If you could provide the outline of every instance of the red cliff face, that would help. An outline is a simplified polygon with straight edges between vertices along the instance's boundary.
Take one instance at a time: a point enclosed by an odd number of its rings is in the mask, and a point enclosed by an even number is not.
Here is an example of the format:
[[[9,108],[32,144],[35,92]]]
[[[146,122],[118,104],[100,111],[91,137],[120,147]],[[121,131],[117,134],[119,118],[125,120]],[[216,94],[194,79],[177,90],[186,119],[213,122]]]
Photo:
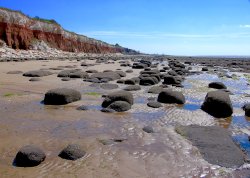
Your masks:
[[[48,23],[30,18],[19,12],[12,11],[0,8],[0,39],[6,42],[8,46],[14,49],[27,49],[37,40],[46,42],[50,47],[58,49],[65,51],[74,52],[97,53],[136,53],[135,51],[117,46],[112,45],[93,39],[80,35],[65,31],[60,25]]]

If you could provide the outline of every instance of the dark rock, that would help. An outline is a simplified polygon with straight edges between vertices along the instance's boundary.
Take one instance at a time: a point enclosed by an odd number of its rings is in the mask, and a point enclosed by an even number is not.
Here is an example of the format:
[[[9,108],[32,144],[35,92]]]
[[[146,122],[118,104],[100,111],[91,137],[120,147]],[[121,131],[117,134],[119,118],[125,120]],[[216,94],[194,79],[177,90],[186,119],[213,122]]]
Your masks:
[[[245,112],[245,116],[250,117],[250,103],[246,103],[248,104],[245,104],[242,108]]]
[[[35,146],[31,145],[27,145],[27,146],[22,147],[18,152],[15,158],[14,163],[16,166],[21,167],[31,167],[39,165],[39,164],[45,160],[46,156],[44,152],[39,148]]]
[[[83,105],[78,107],[77,106],[76,110],[83,111],[89,110],[88,106]]]
[[[125,81],[122,79],[118,80],[117,79],[117,83],[122,84],[124,84]]]
[[[150,88],[148,92],[149,93],[155,94],[159,94],[163,89],[162,87],[158,86],[154,86]]]
[[[133,73],[133,70],[129,70],[131,69],[124,71],[127,73]]]
[[[208,92],[206,96],[205,100],[201,107],[202,110],[213,116],[217,118],[225,118],[231,116],[233,112],[233,109],[231,101],[229,96],[226,92],[218,90],[219,91],[216,91]]]
[[[64,159],[70,160],[74,160],[72,161],[82,158],[86,153],[86,152],[82,150],[82,149],[79,145],[75,144],[69,144],[67,147],[62,150],[58,156]]]
[[[144,126],[142,130],[147,133],[154,133],[154,129],[150,126],[145,126],[145,128]]]
[[[97,78],[93,78],[89,79],[86,79],[85,81],[93,83],[102,83],[100,82],[102,81]]]
[[[86,70],[86,73],[98,73],[98,71],[96,70]]]
[[[106,108],[111,109],[112,109],[118,112],[122,112],[127,111],[130,109],[131,109],[131,104],[127,103],[129,102],[123,101],[115,101],[113,102]]]
[[[72,102],[77,101],[81,99],[81,93],[77,91],[72,89],[62,88],[57,88],[59,89],[54,89],[50,90],[45,94],[44,103],[44,104],[49,105],[62,105],[67,104]]]
[[[158,96],[158,97],[157,101],[161,103],[170,103],[168,104],[174,103],[179,104],[183,104],[185,103],[185,99],[184,95],[180,92],[176,91],[173,91],[169,89],[164,89]]]
[[[41,81],[41,79],[39,78],[34,78],[36,77],[32,78],[28,81],[34,82],[37,81]]]
[[[162,107],[162,104],[158,102],[152,101],[150,102],[149,103],[148,101],[147,106],[153,108],[158,108]]]
[[[71,79],[72,78],[64,77],[66,78],[62,78],[61,81],[70,81]]]
[[[172,76],[168,75],[164,77],[164,81],[163,84],[178,84],[176,85],[181,84],[182,80],[182,78],[178,76]]]
[[[108,113],[114,113],[115,111],[115,110],[107,108],[103,108],[102,107],[101,112]]]
[[[227,88],[223,83],[219,82],[212,82],[211,83],[210,82],[208,86],[209,88],[222,89],[227,89]]]
[[[229,131],[221,127],[217,126],[202,126],[193,125],[189,126],[180,126],[176,127],[176,131],[181,135],[191,141],[193,145],[197,147],[204,158],[207,161],[211,164],[219,165],[220,166],[230,168],[235,168],[239,167],[244,164],[244,155],[242,151],[235,145],[231,137],[231,135]]]
[[[139,84],[144,86],[148,86],[157,84],[157,80],[156,82],[157,79],[155,79],[152,77],[145,77],[141,79]]]
[[[88,78],[88,73],[81,71],[75,71],[77,72],[70,73],[69,76],[71,78]]]
[[[135,80],[131,79],[128,79],[124,81],[124,84],[129,85],[135,85],[136,84]]]
[[[202,70],[203,71],[208,71],[208,68],[207,67],[203,67]]]
[[[70,76],[70,74],[75,73],[79,71],[79,69],[74,69],[72,70],[64,70],[58,73],[57,77],[62,78],[67,78],[65,77],[69,78]]]
[[[40,77],[52,75],[53,73],[49,71],[43,70],[37,70],[33,71],[30,71],[23,74],[23,76],[28,77]]]
[[[118,87],[118,85],[116,84],[101,84],[100,88],[101,87],[103,89],[108,90],[117,89]]]
[[[106,108],[107,107],[112,103],[116,101],[125,101],[129,103],[131,105],[133,105],[133,96],[130,92],[126,91],[119,91],[112,93],[106,96],[102,104],[102,107]]]
[[[141,90],[141,87],[138,85],[130,85],[132,86],[128,86],[123,89],[123,90],[128,91],[136,91]]]

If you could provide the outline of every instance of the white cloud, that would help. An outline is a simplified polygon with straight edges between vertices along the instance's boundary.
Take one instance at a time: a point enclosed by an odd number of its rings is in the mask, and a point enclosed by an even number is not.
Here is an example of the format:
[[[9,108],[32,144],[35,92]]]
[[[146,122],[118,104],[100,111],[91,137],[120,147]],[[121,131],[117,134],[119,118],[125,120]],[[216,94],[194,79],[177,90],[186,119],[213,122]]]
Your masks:
[[[240,25],[240,28],[250,28],[250,25]]]

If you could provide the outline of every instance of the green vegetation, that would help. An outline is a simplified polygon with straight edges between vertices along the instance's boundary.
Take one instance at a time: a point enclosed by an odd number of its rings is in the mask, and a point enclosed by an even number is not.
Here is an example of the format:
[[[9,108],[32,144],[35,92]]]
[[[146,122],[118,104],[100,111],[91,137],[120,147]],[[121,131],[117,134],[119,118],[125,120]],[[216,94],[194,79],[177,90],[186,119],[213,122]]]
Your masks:
[[[32,19],[36,20],[47,23],[59,25],[54,19],[47,19],[41,18],[37,16],[36,16],[33,18]]]
[[[102,94],[95,92],[88,92],[86,93],[85,94],[85,95],[96,96],[100,96]]]
[[[13,93],[6,93],[2,96],[7,97],[11,97],[16,95]]]

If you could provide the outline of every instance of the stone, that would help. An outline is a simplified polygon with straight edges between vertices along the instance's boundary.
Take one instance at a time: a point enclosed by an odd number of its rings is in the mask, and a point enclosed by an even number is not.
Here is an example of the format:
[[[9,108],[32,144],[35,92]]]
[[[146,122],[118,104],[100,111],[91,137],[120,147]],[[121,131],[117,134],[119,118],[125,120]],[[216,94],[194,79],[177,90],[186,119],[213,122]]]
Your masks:
[[[142,130],[147,133],[154,133],[154,129],[150,126],[145,126],[145,128],[144,126]]]
[[[245,116],[250,117],[250,103],[246,103],[248,104],[245,104],[242,108],[245,112]]]
[[[129,91],[136,91],[141,90],[141,87],[138,85],[131,85],[126,87],[122,90]]]
[[[39,78],[33,77],[35,78],[31,78],[29,81],[33,82],[40,81],[42,80]]]
[[[14,163],[16,166],[21,167],[33,167],[38,165],[45,160],[46,156],[44,152],[39,148],[33,145],[27,145],[23,147],[18,151],[18,152],[15,158]]]
[[[82,150],[81,146],[80,146],[76,144],[70,144],[60,152],[58,156],[62,158],[67,160],[71,160],[74,161],[83,157],[86,153],[86,152]]]
[[[155,86],[151,87],[148,91],[148,93],[157,94],[159,94],[163,89],[163,87],[159,86]]]
[[[148,102],[147,105],[149,107],[154,108],[158,108],[162,107],[162,104],[158,102],[154,101],[150,101],[152,102]]]
[[[218,126],[205,126],[191,125],[189,126],[178,126],[176,127],[176,131],[185,138],[192,142],[193,146],[196,146],[199,150],[204,159],[211,164],[219,165],[220,166],[230,168],[237,168],[244,164],[244,155],[243,153],[238,146],[236,146],[231,137],[231,133],[228,130]]]
[[[185,102],[185,98],[183,94],[181,92],[175,91],[169,89],[165,89],[160,93],[159,93],[157,101],[161,103],[166,103],[171,104],[175,103],[176,104],[184,104]]]
[[[44,104],[49,105],[63,105],[80,100],[81,100],[81,93],[78,91],[72,89],[64,88],[56,88],[58,89],[53,89],[48,91],[45,95],[44,102]]]
[[[125,101],[129,103],[131,105],[133,105],[134,101],[133,96],[130,92],[126,91],[118,91],[107,95],[104,100],[102,104],[102,107],[106,108],[112,103],[116,101]]]
[[[209,88],[220,89],[227,89],[227,88],[223,83],[219,82],[212,82],[211,83],[210,82],[208,86]]]
[[[202,110],[213,116],[217,118],[224,118],[232,116],[233,110],[232,104],[230,99],[229,94],[223,91],[217,90],[218,91],[214,91],[208,92],[203,103],[201,107]]]
[[[116,101],[112,102],[107,108],[110,109],[112,109],[116,111],[116,112],[120,112],[129,111],[127,110],[131,109],[131,104],[127,103],[129,102],[123,101]]]
[[[30,71],[23,74],[23,76],[28,77],[42,77],[52,75],[53,73],[49,71],[43,70],[37,70],[33,71]]]

